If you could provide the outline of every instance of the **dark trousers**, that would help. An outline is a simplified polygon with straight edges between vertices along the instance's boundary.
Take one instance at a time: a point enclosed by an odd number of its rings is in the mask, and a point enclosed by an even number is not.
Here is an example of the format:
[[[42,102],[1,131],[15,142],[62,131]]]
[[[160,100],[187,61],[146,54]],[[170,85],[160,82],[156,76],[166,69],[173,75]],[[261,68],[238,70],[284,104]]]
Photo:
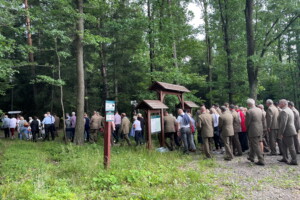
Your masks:
[[[49,138],[49,131],[51,134],[52,140],[56,139],[55,138],[53,127],[53,124],[45,124],[45,136],[44,140],[49,140],[47,141],[51,140]]]
[[[181,136],[180,138],[176,132],[174,135],[174,139],[176,146],[180,147],[181,145]]]
[[[239,138],[242,150],[242,152],[243,152],[249,149],[248,139],[248,135],[247,132],[239,132],[238,135],[239,133]]]
[[[120,139],[121,137],[122,139],[121,135],[123,135],[119,133],[119,131],[121,126],[122,125],[118,124],[116,125],[115,126],[115,131],[113,133],[113,137],[115,138],[115,142],[118,143]]]
[[[218,127],[214,127],[214,137],[213,137],[216,150],[221,149],[222,145],[223,147],[221,140],[219,129]]]
[[[37,141],[37,136],[39,131],[32,131],[32,141],[35,142]]]
[[[197,130],[197,139],[199,144],[203,144],[203,139],[201,135],[201,130],[199,127]]]
[[[142,131],[135,131],[135,137],[136,145],[141,145],[142,143]]]
[[[71,141],[73,142],[75,135],[75,128],[71,128]]]
[[[145,142],[144,129],[142,129],[141,133],[141,137],[142,143],[146,143]]]
[[[9,128],[4,128],[4,132],[5,138],[9,138]]]
[[[86,136],[86,140],[89,141],[90,135],[90,128],[85,128]]]

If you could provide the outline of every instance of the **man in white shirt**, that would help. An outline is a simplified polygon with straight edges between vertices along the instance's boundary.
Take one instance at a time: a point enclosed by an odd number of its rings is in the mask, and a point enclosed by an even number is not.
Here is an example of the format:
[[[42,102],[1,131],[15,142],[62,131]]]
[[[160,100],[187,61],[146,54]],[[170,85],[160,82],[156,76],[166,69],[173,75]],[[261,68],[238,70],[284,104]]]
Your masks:
[[[10,122],[9,126],[11,134],[11,138],[14,139],[15,138],[14,133],[17,126],[17,120],[13,115],[11,119],[10,118]]]

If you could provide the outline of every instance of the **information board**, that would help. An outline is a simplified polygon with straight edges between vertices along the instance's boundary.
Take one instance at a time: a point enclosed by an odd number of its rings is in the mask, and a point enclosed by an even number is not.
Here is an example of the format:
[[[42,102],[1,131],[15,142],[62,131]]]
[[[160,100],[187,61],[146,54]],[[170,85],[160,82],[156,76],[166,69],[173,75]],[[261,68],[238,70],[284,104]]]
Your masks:
[[[156,133],[161,132],[161,119],[159,115],[154,115],[152,116],[151,117],[151,133]]]
[[[105,108],[106,118],[106,122],[109,122],[114,121],[114,117],[115,105],[115,101],[107,100],[105,103]]]
[[[107,111],[111,111],[114,112],[115,110],[115,101],[107,100],[105,103],[105,109],[106,113]]]

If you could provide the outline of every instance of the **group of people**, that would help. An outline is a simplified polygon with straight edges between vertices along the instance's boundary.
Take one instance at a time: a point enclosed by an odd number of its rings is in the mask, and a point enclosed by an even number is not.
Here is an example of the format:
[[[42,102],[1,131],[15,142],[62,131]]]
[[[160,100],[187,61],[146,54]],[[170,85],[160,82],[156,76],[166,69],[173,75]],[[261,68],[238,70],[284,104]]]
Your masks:
[[[9,119],[8,115],[4,115],[2,119],[2,128],[4,131],[4,137],[7,138],[15,139],[16,137],[20,139],[21,140],[31,140],[36,143],[38,139],[45,140],[49,140],[49,133],[51,133],[52,141],[57,135],[58,137],[57,130],[59,127],[59,123],[60,119],[55,115],[52,116],[49,112],[44,115],[44,119],[41,121],[37,116],[31,117],[28,118],[28,121],[24,119],[24,117],[19,115],[17,116],[12,115]]]
[[[271,156],[282,155],[282,159],[277,160],[291,165],[298,165],[297,158],[297,154],[300,154],[300,149],[298,137],[298,133],[300,128],[300,124],[299,113],[295,107],[293,102],[284,99],[280,100],[278,104],[274,104],[269,98],[266,102],[267,109],[265,112],[263,104],[256,106],[254,99],[247,99],[248,108],[239,107],[235,105],[230,105],[226,103],[222,106],[215,105],[209,110],[203,105],[198,112],[196,118],[196,125],[198,132],[198,140],[202,145],[203,151],[207,158],[212,158],[211,151],[220,149],[223,154],[224,151],[224,159],[228,161],[232,160],[236,156],[242,156],[245,151],[249,149],[248,156],[248,160],[262,166],[265,165],[264,155],[266,154]],[[168,116],[167,112],[165,117],[166,137],[170,137],[176,144],[176,137],[180,136],[183,144],[184,153],[188,153],[188,151],[195,151],[193,131],[193,122],[190,113],[186,113],[179,109],[177,120]],[[213,138],[215,149],[210,145]],[[254,162],[257,156],[258,161]],[[278,146],[279,152],[276,151]],[[289,160],[289,153],[291,158]]]
[[[267,109],[265,110],[262,104],[256,106],[254,99],[248,99],[247,104],[248,108],[240,107],[226,103],[222,106],[215,104],[209,109],[202,105],[194,118],[190,112],[179,109],[177,118],[165,111],[164,114],[164,137],[165,145],[171,150],[182,147],[184,153],[195,152],[196,148],[195,135],[197,130],[198,140],[206,157],[211,158],[211,151],[218,152],[224,154],[224,159],[228,161],[234,159],[234,156],[242,156],[244,152],[249,150],[248,155],[248,160],[254,162],[257,156],[257,165],[265,165],[264,155],[267,154],[271,156],[282,155],[282,159],[277,160],[292,165],[298,165],[296,154],[300,154],[300,147],[298,138],[298,134],[300,127],[300,122],[299,113],[295,107],[293,102],[283,99],[276,103],[269,99],[266,102]],[[36,142],[38,138],[45,140],[50,140],[50,134],[53,141],[58,136],[57,131],[59,127],[60,118],[48,112],[44,115],[44,119],[41,122],[37,117],[29,118],[28,123],[21,115],[16,119],[13,115],[10,119],[6,114],[2,120],[5,137],[14,139],[16,130],[20,139],[27,139]],[[111,145],[119,143],[123,146],[125,140],[130,147],[132,145],[129,136],[133,136],[137,145],[141,145],[145,143],[145,121],[141,113],[134,115],[132,124],[124,112],[120,115],[117,111],[114,116],[114,120],[111,124]],[[94,143],[98,142],[98,135],[104,132],[105,119],[99,112],[95,111],[90,119],[85,112],[84,117],[85,132],[84,137],[87,142]],[[75,135],[76,119],[76,115],[73,111],[71,117],[67,112],[65,121],[66,127],[67,139],[73,141]],[[279,152],[276,151],[278,146]],[[291,158],[289,161],[289,153]]]

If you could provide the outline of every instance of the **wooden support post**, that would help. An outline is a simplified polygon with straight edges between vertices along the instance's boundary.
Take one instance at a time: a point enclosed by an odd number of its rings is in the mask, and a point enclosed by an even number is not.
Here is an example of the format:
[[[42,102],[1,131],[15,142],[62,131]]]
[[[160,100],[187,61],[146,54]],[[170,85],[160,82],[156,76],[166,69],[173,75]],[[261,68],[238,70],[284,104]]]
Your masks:
[[[147,134],[148,138],[147,145],[147,149],[151,150],[150,149],[152,148],[152,144],[151,131],[151,112],[152,111],[148,110],[147,115]]]
[[[111,149],[111,129],[112,123],[110,122],[105,122],[105,126],[104,139],[104,167],[105,169],[109,169],[110,165]]]
[[[160,112],[161,112],[161,142],[160,146],[163,147],[165,146],[165,140],[164,125],[164,112],[163,114],[164,110],[162,108]]]

